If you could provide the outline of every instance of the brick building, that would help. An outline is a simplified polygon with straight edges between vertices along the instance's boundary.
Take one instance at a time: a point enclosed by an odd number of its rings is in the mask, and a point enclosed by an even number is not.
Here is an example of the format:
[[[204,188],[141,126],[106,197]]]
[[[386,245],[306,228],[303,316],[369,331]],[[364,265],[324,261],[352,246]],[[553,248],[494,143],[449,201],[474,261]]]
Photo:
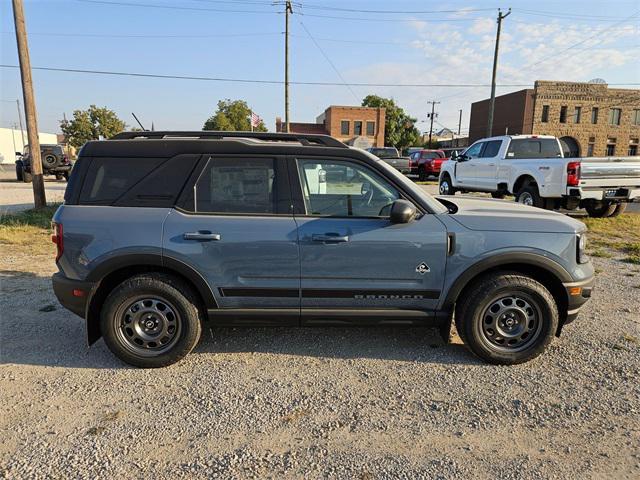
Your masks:
[[[593,83],[536,81],[533,89],[527,89],[496,97],[492,135],[513,134],[545,134],[557,136],[561,139],[566,156],[615,156],[638,155],[640,134],[640,90],[610,88],[604,83]],[[489,99],[472,103],[469,134],[471,142],[486,136],[486,131],[489,103]]]
[[[359,146],[384,146],[385,124],[385,109],[381,108],[350,106],[330,106],[320,115],[316,119],[315,123],[290,122],[290,132],[295,133],[309,133],[326,134],[351,145],[355,143]],[[276,117],[276,132],[284,132],[285,125],[281,118]]]

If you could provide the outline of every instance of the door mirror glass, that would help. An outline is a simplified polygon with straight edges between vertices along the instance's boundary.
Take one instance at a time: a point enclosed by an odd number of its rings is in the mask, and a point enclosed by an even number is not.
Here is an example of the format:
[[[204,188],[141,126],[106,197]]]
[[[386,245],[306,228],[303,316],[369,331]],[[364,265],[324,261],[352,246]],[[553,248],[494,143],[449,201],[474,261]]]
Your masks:
[[[389,216],[391,223],[408,223],[414,220],[417,213],[416,207],[410,202],[402,199],[398,199],[391,204],[390,217]]]

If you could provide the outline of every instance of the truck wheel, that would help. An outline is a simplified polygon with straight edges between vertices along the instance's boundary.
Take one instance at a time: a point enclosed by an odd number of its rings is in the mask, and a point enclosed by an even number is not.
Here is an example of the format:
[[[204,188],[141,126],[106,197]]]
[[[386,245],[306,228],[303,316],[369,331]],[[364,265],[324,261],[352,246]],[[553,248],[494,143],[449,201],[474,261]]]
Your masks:
[[[516,364],[525,362],[534,358],[541,354],[552,340],[557,330],[559,319],[557,306],[552,295],[542,284],[530,277],[518,273],[496,272],[480,278],[464,291],[456,307],[455,314],[456,327],[460,336],[468,348],[476,355],[489,363],[498,364]]]
[[[439,187],[439,193],[442,195],[455,195],[456,189],[452,185],[450,176],[448,174],[444,174],[440,180]]]
[[[611,213],[610,217],[616,217],[624,213],[628,205],[627,203],[619,203],[618,205],[617,203],[615,210]]]
[[[23,181],[23,163],[21,160],[17,160],[19,161],[16,161],[16,168],[15,166],[16,174],[16,178],[19,182]]]
[[[540,208],[544,208],[545,204],[544,200],[540,196],[536,184],[528,183],[520,188],[516,193],[515,199],[517,203],[521,203],[525,205],[532,206]]]
[[[585,206],[585,209],[590,217],[597,218],[605,218],[611,216],[615,211],[617,206],[615,203],[598,201],[596,202],[590,203]]]
[[[32,175],[31,173],[26,171],[23,166],[22,173],[22,181],[25,183],[31,183],[32,181]]]
[[[64,174],[62,175],[65,181],[68,182],[69,178],[69,174],[68,172],[64,172],[66,173],[62,173]]]
[[[429,175],[428,174],[425,169],[424,166],[420,166],[418,172],[419,181],[423,182],[428,180]]]
[[[157,273],[149,273],[132,277],[119,285],[108,296],[103,307],[100,322],[101,332],[109,349],[119,358],[127,363],[138,367],[149,368],[163,367],[179,361],[195,347],[201,335],[201,324],[197,298],[190,287],[178,279],[169,275]]]

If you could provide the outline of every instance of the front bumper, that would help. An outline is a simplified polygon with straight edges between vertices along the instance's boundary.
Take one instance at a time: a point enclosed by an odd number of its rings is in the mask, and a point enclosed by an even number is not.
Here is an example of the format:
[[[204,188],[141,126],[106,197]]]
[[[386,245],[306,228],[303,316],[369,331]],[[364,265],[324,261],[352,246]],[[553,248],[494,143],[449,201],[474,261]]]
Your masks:
[[[52,282],[54,293],[61,305],[82,318],[86,318],[86,312],[89,301],[96,285],[95,283],[69,279],[59,272],[52,275]]]
[[[583,305],[590,299],[595,281],[595,277],[591,277],[585,280],[577,282],[563,283],[567,293],[567,297],[568,301],[567,306],[567,317],[564,323],[570,323],[576,319]]]

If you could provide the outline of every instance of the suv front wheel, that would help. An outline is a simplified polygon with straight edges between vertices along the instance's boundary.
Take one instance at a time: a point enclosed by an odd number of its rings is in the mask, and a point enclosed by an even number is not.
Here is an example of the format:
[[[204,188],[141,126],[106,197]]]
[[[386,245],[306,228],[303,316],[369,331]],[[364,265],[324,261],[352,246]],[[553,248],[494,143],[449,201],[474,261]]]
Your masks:
[[[109,294],[102,309],[101,320],[101,332],[108,347],[116,356],[125,362],[138,367],[149,368],[163,367],[179,361],[197,345],[201,334],[201,324],[196,297],[191,288],[179,279],[162,273],[149,273],[130,278],[119,285]]]
[[[473,283],[463,294],[456,307],[455,316],[456,326],[461,339],[472,352],[489,363],[498,364],[516,364],[525,362],[534,358],[541,354],[552,340],[557,330],[559,319],[557,306],[552,295],[542,284],[530,277],[516,273],[499,272],[486,275]]]

